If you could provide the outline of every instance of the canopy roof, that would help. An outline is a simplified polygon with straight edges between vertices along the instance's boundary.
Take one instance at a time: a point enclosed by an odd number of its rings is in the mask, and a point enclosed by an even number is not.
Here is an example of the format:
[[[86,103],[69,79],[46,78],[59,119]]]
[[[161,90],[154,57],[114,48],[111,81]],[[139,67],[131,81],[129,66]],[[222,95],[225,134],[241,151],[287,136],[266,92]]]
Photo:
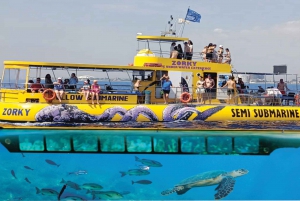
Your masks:
[[[138,35],[137,38],[138,41],[157,41],[170,42],[187,41],[190,39],[186,38],[177,37],[167,36],[150,36]]]

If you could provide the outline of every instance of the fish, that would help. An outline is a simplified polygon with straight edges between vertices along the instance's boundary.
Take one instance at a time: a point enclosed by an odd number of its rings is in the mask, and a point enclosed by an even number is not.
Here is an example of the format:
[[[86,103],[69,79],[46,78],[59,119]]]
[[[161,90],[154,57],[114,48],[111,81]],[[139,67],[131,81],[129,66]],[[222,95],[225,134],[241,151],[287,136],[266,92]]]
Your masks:
[[[137,181],[132,181],[132,185],[135,183],[147,185],[152,183],[152,181],[148,180],[141,180]]]
[[[85,199],[77,196],[67,196],[63,198],[60,200],[67,201],[87,201]]]
[[[33,169],[28,166],[24,166],[24,168],[31,170],[35,170]]]
[[[163,166],[160,162],[152,160],[146,159],[141,159],[136,156],[135,157],[135,161],[141,162],[143,164],[149,167],[161,167]]]
[[[92,190],[100,190],[104,188],[101,186],[101,185],[93,183],[85,183],[79,187],[83,188],[81,189]]]
[[[22,157],[24,157],[26,156],[22,153],[21,152]]]
[[[29,183],[30,184],[32,183],[27,179],[29,178],[25,178],[25,181]]]
[[[122,199],[123,197],[123,195],[118,192],[114,191],[94,191],[97,192],[93,194],[93,199],[97,198],[100,199],[113,200]]]
[[[84,170],[78,170],[80,171],[73,172],[69,172],[68,175],[74,174],[77,175],[81,175],[88,174],[88,172]]]
[[[52,189],[40,189],[36,187],[35,186],[36,190],[36,194],[39,194],[51,196],[58,196],[58,192]]]
[[[81,190],[80,185],[78,185],[78,184],[71,181],[65,181],[63,178],[62,181],[59,183],[67,184],[67,186],[69,186],[74,189],[77,190]]]
[[[67,184],[64,184],[62,188],[59,193],[58,198],[59,201],[61,196],[65,190],[67,186]]]
[[[138,167],[142,170],[148,170],[149,172],[150,168],[149,166],[141,165],[135,165]]]
[[[131,169],[126,172],[124,172],[120,171],[121,175],[121,177],[124,177],[126,175],[135,176],[139,176],[146,175],[150,174],[150,172],[145,170],[137,169]]]
[[[52,165],[54,165],[58,167],[61,165],[56,164],[54,161],[46,159],[45,161],[49,164]]]
[[[14,170],[11,170],[11,173],[14,178],[17,179],[16,175],[15,174]]]

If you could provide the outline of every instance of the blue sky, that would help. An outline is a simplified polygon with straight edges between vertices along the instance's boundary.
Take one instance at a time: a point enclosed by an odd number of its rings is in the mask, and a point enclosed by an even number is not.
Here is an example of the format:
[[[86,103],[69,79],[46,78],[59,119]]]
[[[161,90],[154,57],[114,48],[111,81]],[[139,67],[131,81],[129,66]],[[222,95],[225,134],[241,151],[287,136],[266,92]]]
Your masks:
[[[109,64],[126,65],[132,62],[137,48],[136,33],[141,32],[145,35],[158,35],[164,29],[171,13],[175,18],[185,16],[188,6],[202,15],[201,23],[190,23],[185,26],[184,37],[190,38],[194,43],[194,52],[199,52],[210,42],[227,47],[231,50],[233,66],[240,71],[271,72],[273,64],[288,64],[288,73],[299,73],[300,59],[299,55],[300,43],[300,1],[290,0],[249,0],[245,1],[235,0],[222,1],[218,0],[188,0],[184,1],[158,0],[147,1],[131,0],[126,1],[120,0],[103,1],[99,0],[90,0],[86,1],[80,0],[10,0],[1,2],[0,13],[0,61],[9,60],[22,60],[60,62]]]

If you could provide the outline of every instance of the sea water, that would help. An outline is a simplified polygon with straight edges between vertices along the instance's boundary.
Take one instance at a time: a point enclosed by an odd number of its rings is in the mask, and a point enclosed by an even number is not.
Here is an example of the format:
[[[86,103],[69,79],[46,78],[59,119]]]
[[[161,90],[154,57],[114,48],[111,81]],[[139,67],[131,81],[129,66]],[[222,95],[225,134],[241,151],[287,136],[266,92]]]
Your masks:
[[[239,169],[247,169],[249,173],[235,179],[234,190],[222,200],[277,200],[281,199],[290,200],[300,199],[299,186],[300,178],[299,174],[300,164],[299,160],[300,148],[284,148],[276,150],[269,156],[245,155],[208,155],[150,154],[114,154],[96,153],[92,154],[46,153],[10,153],[4,147],[0,145],[0,175],[1,189],[0,200],[57,200],[57,196],[36,194],[36,187],[40,189],[52,189],[59,192],[63,186],[62,180],[74,182],[80,185],[87,183],[96,183],[103,187],[102,191],[114,191],[124,193],[122,200],[214,200],[216,185],[191,189],[183,195],[172,194],[165,196],[161,195],[162,191],[172,188],[182,180],[194,175],[213,170],[222,170],[228,172]],[[135,160],[135,158],[155,160],[163,165],[159,167],[149,167],[150,174],[138,176],[126,175],[122,177],[120,172],[126,172],[131,169],[137,169],[143,164]],[[9,130],[1,129],[1,135],[32,135],[40,133],[44,135],[51,134],[67,134],[73,131],[59,130],[55,131],[39,130]],[[86,194],[87,190],[76,190],[68,186],[61,196],[62,200],[68,196],[76,196],[88,200],[92,199],[91,194]],[[82,130],[75,133],[89,135],[99,131]],[[116,130],[112,132],[107,131],[106,134],[121,135],[125,132]],[[153,182],[150,184],[131,183],[139,180],[147,180]],[[78,175],[69,173],[78,171],[83,169],[88,174]],[[175,131],[160,131],[159,134],[179,134]],[[45,160],[51,160],[59,166],[49,164]],[[249,131],[248,135],[255,135],[258,131]],[[214,134],[213,131],[207,131],[206,135]],[[13,169],[16,178],[10,173]],[[34,170],[27,169],[23,166],[28,166]],[[134,131],[127,130],[127,134]],[[31,183],[26,182],[26,177]],[[236,134],[244,134],[240,132]]]

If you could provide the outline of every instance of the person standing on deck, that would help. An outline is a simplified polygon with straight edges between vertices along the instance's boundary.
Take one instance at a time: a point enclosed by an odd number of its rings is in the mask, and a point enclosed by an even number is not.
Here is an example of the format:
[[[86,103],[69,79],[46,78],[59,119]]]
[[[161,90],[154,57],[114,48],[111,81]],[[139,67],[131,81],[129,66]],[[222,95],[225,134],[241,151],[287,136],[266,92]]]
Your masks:
[[[208,74],[208,76],[205,80],[204,84],[205,92],[207,95],[209,102],[210,105],[211,103],[211,91],[212,89],[215,85],[214,79],[212,79],[210,74]],[[204,103],[205,105],[205,100]]]
[[[230,101],[235,93],[236,89],[236,82],[234,81],[234,77],[232,76],[230,76],[229,79],[223,87],[220,88],[223,88],[227,86],[228,90],[227,89],[228,101],[227,103],[230,104]]]
[[[174,46],[175,48],[176,44],[175,42],[172,42],[170,49],[170,58],[172,57],[172,53],[174,50]]]
[[[163,77],[162,76],[160,80],[162,81],[163,98],[165,102],[163,103],[168,104],[168,99],[170,91],[171,85],[172,87],[172,82],[170,81],[169,76],[168,76],[164,74]]]
[[[277,85],[277,89],[281,92],[282,95],[286,95],[286,92],[287,91],[289,91],[289,90],[286,83],[282,80],[284,79],[280,79],[280,81]],[[286,89],[286,91],[284,90]]]
[[[76,89],[76,84],[78,83],[78,79],[75,74],[76,73],[72,73],[71,76],[71,78],[69,80],[69,89]]]

